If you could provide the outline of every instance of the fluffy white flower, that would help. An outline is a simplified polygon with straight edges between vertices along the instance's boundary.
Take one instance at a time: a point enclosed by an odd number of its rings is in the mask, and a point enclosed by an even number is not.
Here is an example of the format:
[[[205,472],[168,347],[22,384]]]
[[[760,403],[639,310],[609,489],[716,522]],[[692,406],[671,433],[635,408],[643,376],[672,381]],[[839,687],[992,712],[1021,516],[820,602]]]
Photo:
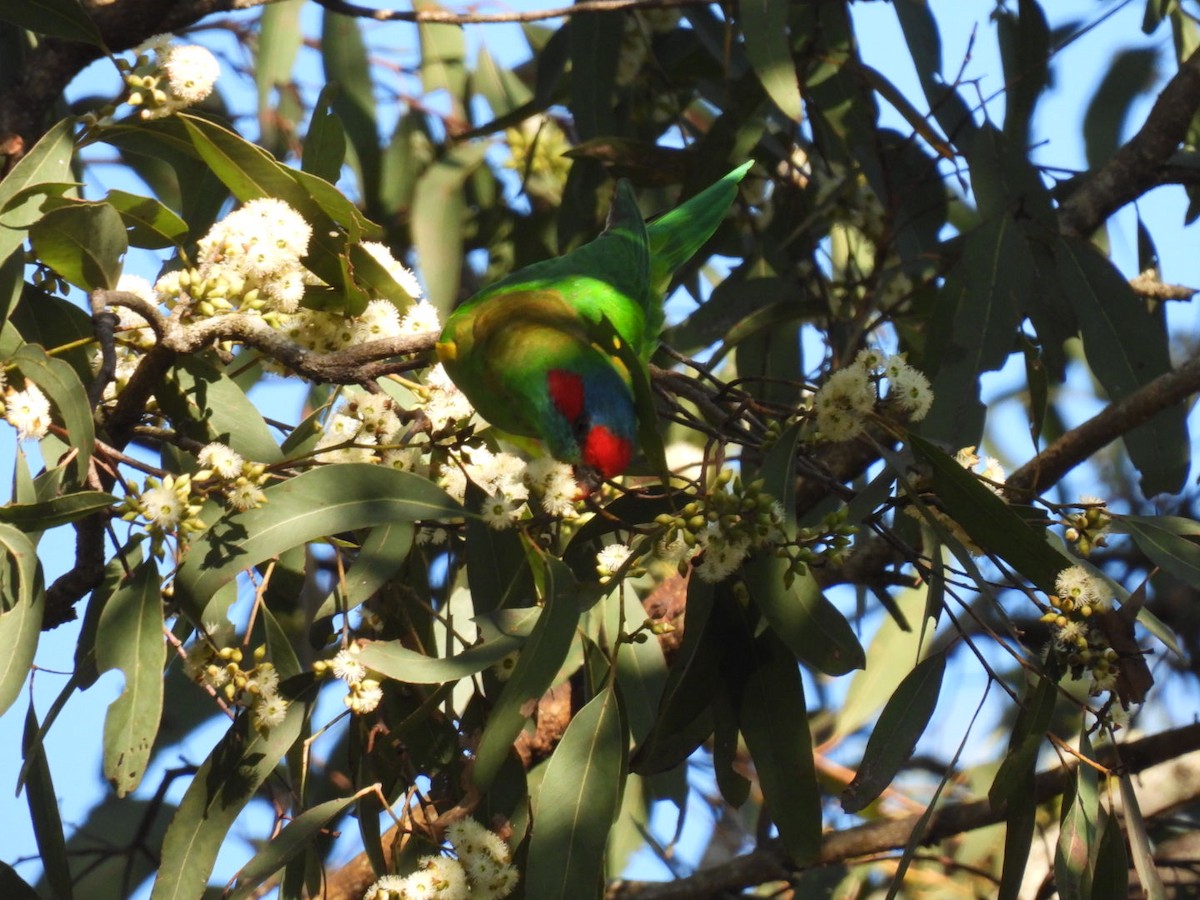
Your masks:
[[[247,479],[240,479],[227,490],[226,497],[229,507],[237,511],[245,511],[258,508],[267,503],[267,497],[264,491],[255,483]]]
[[[365,241],[360,245],[370,253],[409,296],[415,300],[421,297],[421,289],[418,281],[412,272],[395,259],[389,248],[379,242]]]
[[[262,695],[254,704],[252,713],[254,727],[260,731],[265,731],[282,723],[285,719],[288,707],[288,702],[277,694]]]
[[[889,383],[888,396],[908,412],[911,421],[920,421],[927,415],[932,405],[933,399],[930,383],[924,374],[906,363],[895,370],[894,375],[889,371],[888,377]]]
[[[489,496],[482,505],[481,516],[486,525],[495,530],[504,530],[512,527],[519,518],[523,502],[502,496]]]
[[[1070,601],[1076,609],[1084,606],[1103,609],[1107,608],[1111,601],[1111,592],[1106,583],[1082,566],[1076,565],[1061,570],[1056,577],[1056,593],[1064,601]]]
[[[405,878],[397,875],[385,875],[369,886],[363,896],[363,900],[391,900],[402,897],[405,889]]]
[[[358,659],[359,648],[357,644],[348,648],[340,650],[330,662],[330,667],[336,677],[348,683],[363,681],[367,674],[366,668]]]
[[[39,439],[47,435],[51,421],[49,400],[37,386],[31,382],[27,382],[26,389],[22,391],[9,391],[5,399],[5,418],[18,432],[18,439]]]
[[[856,364],[834,372],[817,392],[812,401],[817,427],[826,439],[834,441],[848,440],[862,433],[865,428],[866,415],[873,410],[876,398],[875,389],[865,368]]]
[[[354,713],[360,715],[368,713],[376,709],[383,696],[379,682],[373,679],[362,679],[351,684],[350,691],[344,699],[345,705]]]
[[[150,488],[142,492],[138,500],[139,507],[150,524],[163,531],[171,531],[181,523],[186,513],[185,503],[171,484],[166,483]]]
[[[210,469],[222,478],[229,479],[235,478],[241,474],[244,464],[244,458],[230,447],[220,442],[211,442],[202,448],[197,454],[197,460],[202,467]]]
[[[437,308],[432,303],[423,299],[409,307],[399,325],[400,334],[411,335],[440,330],[441,324]]]
[[[628,545],[621,543],[614,543],[606,546],[596,554],[596,568],[598,573],[603,576],[613,576],[630,557],[632,550]]]
[[[197,45],[172,46],[166,51],[161,63],[167,77],[170,93],[184,106],[200,102],[210,94],[220,73],[220,65],[212,53],[205,48]]]
[[[377,299],[369,302],[362,313],[353,323],[355,341],[361,342],[384,339],[397,336],[402,333],[401,316],[396,306],[390,301],[383,299]]]

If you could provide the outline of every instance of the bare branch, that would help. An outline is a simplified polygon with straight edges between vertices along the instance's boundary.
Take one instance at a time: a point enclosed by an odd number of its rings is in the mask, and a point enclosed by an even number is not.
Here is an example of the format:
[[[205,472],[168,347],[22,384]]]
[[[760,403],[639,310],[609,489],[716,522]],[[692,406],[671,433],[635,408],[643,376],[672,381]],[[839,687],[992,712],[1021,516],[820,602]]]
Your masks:
[[[754,885],[786,879],[802,869],[791,864],[778,840],[769,840],[753,852],[685,878],[669,882],[618,881],[608,886],[607,900],[695,900],[699,898],[715,898]],[[903,848],[920,820],[920,814],[891,820],[879,821],[827,834],[813,867],[833,864]],[[1200,749],[1200,725],[1193,724],[1147,737],[1117,747],[1109,746],[1099,749],[1096,760],[1105,767],[1136,773]],[[995,810],[987,798],[943,807],[933,814],[924,833],[926,844],[1003,821],[1006,810]],[[1063,793],[1076,768],[1074,763],[1037,774],[1034,791],[1039,804]]]
[[[1101,167],[1085,176],[1082,185],[1063,202],[1058,211],[1059,226],[1065,235],[1087,237],[1116,211],[1160,183],[1159,167],[1166,163],[1179,147],[1200,104],[1200,49],[1185,60],[1158,97],[1141,129]]]

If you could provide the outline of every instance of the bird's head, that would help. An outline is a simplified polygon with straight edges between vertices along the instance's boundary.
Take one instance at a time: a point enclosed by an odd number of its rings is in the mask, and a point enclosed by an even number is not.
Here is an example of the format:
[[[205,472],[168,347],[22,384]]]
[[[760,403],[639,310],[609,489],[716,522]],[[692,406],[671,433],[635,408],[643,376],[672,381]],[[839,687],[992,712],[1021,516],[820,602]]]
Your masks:
[[[603,480],[615,477],[627,468],[632,458],[637,429],[636,413],[629,388],[612,367],[602,367],[585,373],[555,368],[547,373],[549,395],[554,409],[561,420],[545,435],[550,451],[555,457],[575,464],[580,482],[589,493]]]

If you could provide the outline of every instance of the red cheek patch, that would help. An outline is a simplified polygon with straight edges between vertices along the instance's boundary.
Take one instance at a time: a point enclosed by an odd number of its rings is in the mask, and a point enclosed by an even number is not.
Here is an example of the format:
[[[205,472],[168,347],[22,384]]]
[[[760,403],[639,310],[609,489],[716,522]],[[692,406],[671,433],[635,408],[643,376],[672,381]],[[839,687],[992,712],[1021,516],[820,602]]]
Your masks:
[[[583,461],[599,470],[606,479],[615,477],[627,468],[632,455],[631,444],[603,426],[595,426],[589,431],[582,452]]]
[[[549,395],[555,407],[569,423],[574,423],[584,414],[584,390],[582,377],[575,373],[566,370],[554,369],[547,373]]]

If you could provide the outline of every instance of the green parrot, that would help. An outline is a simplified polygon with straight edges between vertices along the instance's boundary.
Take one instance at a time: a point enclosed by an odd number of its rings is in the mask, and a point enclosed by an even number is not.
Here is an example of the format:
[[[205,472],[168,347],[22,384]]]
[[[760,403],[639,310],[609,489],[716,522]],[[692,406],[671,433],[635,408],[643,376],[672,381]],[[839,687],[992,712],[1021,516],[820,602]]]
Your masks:
[[[646,225],[628,181],[618,181],[606,228],[595,240],[565,255],[528,266],[479,292],[450,314],[436,348],[445,371],[487,421],[508,434],[539,439],[553,457],[574,465],[581,484],[593,486],[626,470],[634,455],[638,425],[631,375],[625,360],[647,365],[663,323],[663,295],[674,272],[706,242],[724,218],[751,163],[746,163],[675,209]],[[621,354],[596,340],[603,319],[632,352]]]

